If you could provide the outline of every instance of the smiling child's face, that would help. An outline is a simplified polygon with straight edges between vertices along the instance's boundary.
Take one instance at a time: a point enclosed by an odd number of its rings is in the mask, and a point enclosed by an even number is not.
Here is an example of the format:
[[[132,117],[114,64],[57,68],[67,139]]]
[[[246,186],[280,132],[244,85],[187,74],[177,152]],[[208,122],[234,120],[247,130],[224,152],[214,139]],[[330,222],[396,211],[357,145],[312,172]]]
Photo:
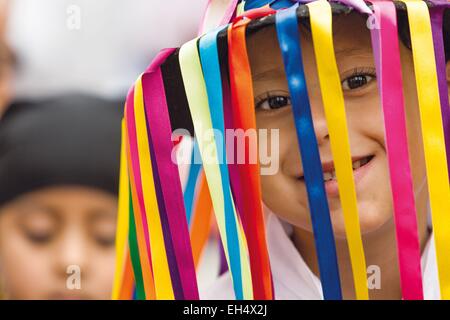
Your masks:
[[[370,37],[370,31],[366,28],[365,19],[357,13],[335,19],[333,27],[336,57],[344,96],[359,212],[362,233],[366,234],[379,229],[392,219],[392,205],[382,111],[380,101]],[[248,50],[251,63],[258,129],[279,129],[279,169],[276,174],[261,176],[263,202],[278,216],[296,227],[312,232],[305,182],[303,178],[303,170],[282,59],[279,49],[275,29],[271,27],[257,32],[248,39]],[[422,149],[422,141],[411,51],[400,43],[403,74],[409,146],[414,186],[418,207],[426,209],[427,195],[425,166]],[[332,164],[333,159],[317,74],[312,41],[310,32],[301,27],[301,40],[306,78],[317,140],[322,164],[326,166]],[[337,237],[345,237],[345,228],[337,185],[332,169],[328,168],[324,178],[334,231]],[[419,210],[419,224],[426,223],[426,210]]]

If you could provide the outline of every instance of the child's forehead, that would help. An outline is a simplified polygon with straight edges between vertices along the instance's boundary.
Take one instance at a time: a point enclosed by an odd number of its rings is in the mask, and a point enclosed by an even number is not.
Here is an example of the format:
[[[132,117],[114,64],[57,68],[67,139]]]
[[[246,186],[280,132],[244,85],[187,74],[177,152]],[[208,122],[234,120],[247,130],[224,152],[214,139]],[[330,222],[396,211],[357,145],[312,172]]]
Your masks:
[[[336,15],[333,19],[333,33],[335,48],[354,46],[370,46],[370,31],[368,27],[368,22],[366,17],[353,11],[352,13],[343,15]],[[260,30],[250,34],[248,41],[251,45],[259,45],[273,46],[277,41],[276,29],[275,25],[270,25],[264,27]],[[303,40],[302,45],[307,45],[312,42],[311,32],[309,26],[309,22],[303,20],[303,23],[299,23],[300,32],[302,40]],[[308,24],[308,28],[304,26]]]
[[[352,13],[347,15],[337,16],[333,19],[333,36],[336,55],[337,60],[344,59],[354,56],[372,56],[372,48],[371,44],[370,31],[367,26],[365,17],[357,13]],[[250,35],[248,39],[248,54],[253,68],[260,70],[278,66],[283,67],[275,25],[264,27],[264,28]],[[301,24],[300,29],[303,58],[307,60],[312,59],[314,55],[313,45],[311,31]]]
[[[355,54],[368,52],[372,52],[370,32],[369,28],[367,26],[367,21],[365,17],[360,14],[354,12],[348,15],[336,17],[333,22],[333,33],[335,50],[337,56],[341,53]]]

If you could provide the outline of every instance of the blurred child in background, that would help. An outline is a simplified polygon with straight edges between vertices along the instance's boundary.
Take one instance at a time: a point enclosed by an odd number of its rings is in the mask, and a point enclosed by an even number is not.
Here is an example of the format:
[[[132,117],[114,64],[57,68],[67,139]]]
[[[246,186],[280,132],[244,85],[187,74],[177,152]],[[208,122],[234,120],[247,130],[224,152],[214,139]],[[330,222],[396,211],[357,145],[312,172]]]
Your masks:
[[[70,96],[33,104],[18,104],[10,107],[0,122],[0,292],[8,299],[110,299],[113,280],[115,251],[114,245],[117,204],[118,173],[119,169],[121,104],[82,96]]]

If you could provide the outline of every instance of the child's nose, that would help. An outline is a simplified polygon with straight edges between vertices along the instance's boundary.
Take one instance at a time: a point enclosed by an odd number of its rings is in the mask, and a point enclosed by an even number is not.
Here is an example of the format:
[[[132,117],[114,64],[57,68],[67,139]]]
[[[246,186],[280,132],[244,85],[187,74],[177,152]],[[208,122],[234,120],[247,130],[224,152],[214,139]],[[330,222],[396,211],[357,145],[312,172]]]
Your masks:
[[[311,109],[313,121],[314,129],[318,145],[320,146],[323,145],[329,141],[329,135],[327,123],[326,118],[323,107],[321,104],[315,103],[316,104],[311,104]]]
[[[75,232],[70,232],[68,231],[61,240],[60,246],[58,246],[58,252],[55,253],[55,264],[59,274],[63,277],[69,277],[72,272],[78,272],[82,274],[84,279],[87,269],[88,261],[87,257],[88,253],[88,244],[84,241],[83,237]]]

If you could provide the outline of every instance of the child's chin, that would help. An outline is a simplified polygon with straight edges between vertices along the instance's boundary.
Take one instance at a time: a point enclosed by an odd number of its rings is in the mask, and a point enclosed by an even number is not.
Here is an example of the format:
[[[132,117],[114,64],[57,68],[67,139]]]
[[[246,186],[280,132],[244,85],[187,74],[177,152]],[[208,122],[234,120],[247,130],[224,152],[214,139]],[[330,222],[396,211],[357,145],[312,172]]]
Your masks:
[[[383,211],[377,210],[371,210],[367,207],[366,210],[359,210],[359,219],[361,234],[366,235],[382,230],[392,219],[391,215],[387,214]],[[336,238],[346,238],[346,233],[345,224],[342,212],[338,214],[333,215],[332,220],[334,233]]]

